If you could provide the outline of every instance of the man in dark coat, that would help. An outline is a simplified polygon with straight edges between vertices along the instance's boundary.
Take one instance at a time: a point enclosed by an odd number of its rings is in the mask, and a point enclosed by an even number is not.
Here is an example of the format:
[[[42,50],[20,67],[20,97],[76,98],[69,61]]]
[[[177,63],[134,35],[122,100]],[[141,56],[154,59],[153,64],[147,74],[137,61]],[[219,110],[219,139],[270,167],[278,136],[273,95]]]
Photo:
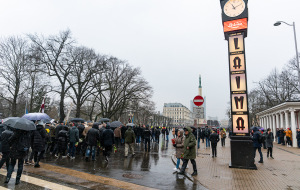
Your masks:
[[[63,121],[62,120],[58,123],[61,123],[55,127],[55,145],[52,153],[53,155],[57,154],[58,148],[58,135],[59,133],[63,128],[65,126]]]
[[[254,151],[254,157],[255,159],[256,151],[257,149],[260,155],[260,159],[259,163],[263,163],[263,156],[261,150],[262,145],[261,142],[262,144],[261,138],[262,140],[262,135],[260,131],[259,131],[257,127],[254,127],[252,131],[253,135],[252,139],[253,143]]]
[[[106,128],[104,130],[102,135],[102,139],[101,139],[103,143],[102,144],[104,147],[103,155],[104,155],[106,163],[107,161],[108,163],[108,159],[112,150],[112,147],[115,143],[114,137],[114,133],[111,129],[109,124],[106,124]]]
[[[9,163],[9,159],[10,147],[9,140],[13,134],[14,133],[10,130],[7,129],[0,134],[0,138],[2,146],[1,153],[2,151],[2,157],[0,163],[0,170],[5,162],[6,163],[6,167],[8,170]]]
[[[159,139],[161,132],[158,126],[157,128],[156,126],[155,131],[155,139],[156,143],[160,144],[159,143]]]
[[[144,130],[143,134],[145,141],[145,151],[148,151],[149,153],[150,149],[150,144],[151,132],[148,125],[147,125],[145,130]]]
[[[87,149],[86,150],[86,161],[88,161],[91,152],[92,156],[92,161],[95,161],[95,156],[96,152],[97,144],[100,140],[100,137],[99,126],[96,122],[88,132],[86,136]]]
[[[71,159],[75,159],[75,155],[76,147],[75,145],[78,141],[79,143],[79,131],[76,125],[73,124],[72,128],[69,131],[69,144],[68,157],[69,155]]]
[[[39,162],[45,152],[45,145],[46,131],[42,123],[41,122],[37,124],[36,129],[32,134],[32,147],[34,154],[34,160],[35,164],[34,167],[40,167]]]
[[[141,143],[141,141],[142,129],[140,125],[138,127],[137,125],[136,132],[136,143],[139,144]]]
[[[184,146],[183,160],[183,164],[181,170],[178,174],[184,174],[189,160],[190,160],[193,166],[194,173],[193,171],[192,175],[193,176],[197,175],[197,169],[195,160],[196,156],[196,141],[195,137],[192,133],[192,131],[190,127],[186,127],[188,128],[184,128],[185,133]]]
[[[218,143],[220,139],[219,140],[219,135],[217,134],[215,130],[214,129],[211,135],[210,134],[210,139],[212,147],[212,157],[217,157],[217,143]]]
[[[11,145],[10,154],[10,160],[9,164],[6,178],[5,183],[7,183],[9,182],[15,166],[18,159],[18,168],[17,173],[16,180],[15,184],[18,185],[20,182],[21,175],[22,175],[24,160],[26,153],[30,147],[30,142],[31,136],[30,138],[30,133],[26,131],[20,130],[16,129],[18,130],[14,130],[13,134],[10,138],[9,141],[10,147]]]
[[[124,144],[125,142],[125,133],[127,129],[127,127],[126,126],[122,126],[121,129],[121,143]]]
[[[63,126],[62,130],[59,131],[58,136],[58,155],[55,156],[57,157],[62,156],[62,158],[66,158],[66,152],[68,144],[68,137],[69,139],[68,132],[68,128],[67,126]]]
[[[83,145],[83,139],[85,138],[83,134],[83,133],[85,129],[84,123],[80,123],[77,127],[79,132],[79,138],[80,140],[78,141],[78,145],[76,149],[78,153],[83,153],[84,150]]]
[[[265,138],[266,146],[267,150],[268,148],[267,153],[267,157],[268,159],[270,154],[270,158],[274,159],[273,156],[273,145],[274,137],[273,133],[272,133],[270,128],[268,128],[266,134],[265,133],[266,139]]]
[[[300,148],[300,130],[298,127],[296,136],[298,148]]]

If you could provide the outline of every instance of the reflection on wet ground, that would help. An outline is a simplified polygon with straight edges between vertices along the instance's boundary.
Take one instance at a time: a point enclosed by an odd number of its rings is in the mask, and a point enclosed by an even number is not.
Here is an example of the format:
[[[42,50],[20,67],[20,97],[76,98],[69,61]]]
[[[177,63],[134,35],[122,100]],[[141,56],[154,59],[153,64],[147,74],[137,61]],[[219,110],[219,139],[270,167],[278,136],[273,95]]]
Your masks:
[[[175,150],[170,141],[166,141],[161,139],[159,144],[155,143],[151,143],[151,150],[149,153],[145,152],[143,144],[135,145],[135,151],[136,155],[132,157],[131,153],[126,159],[124,156],[124,146],[119,147],[116,153],[112,153],[108,163],[104,160],[102,153],[96,157],[97,161],[92,161],[86,162],[84,157],[78,155],[73,161],[67,158],[62,159],[62,158],[57,159],[53,157],[49,157],[43,162],[50,164],[59,166],[91,174],[112,178],[149,187],[160,189],[168,189],[172,188],[181,189],[200,189],[204,188],[197,182],[193,182],[193,179],[189,180],[188,178],[181,179],[183,178],[172,171],[175,166],[171,159],[171,156]]]

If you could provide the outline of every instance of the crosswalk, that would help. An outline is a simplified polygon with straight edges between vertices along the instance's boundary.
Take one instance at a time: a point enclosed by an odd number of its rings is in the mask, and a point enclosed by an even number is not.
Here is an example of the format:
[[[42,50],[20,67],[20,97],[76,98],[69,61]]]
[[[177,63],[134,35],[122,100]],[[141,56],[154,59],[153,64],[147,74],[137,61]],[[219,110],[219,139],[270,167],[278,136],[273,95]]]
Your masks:
[[[58,184],[41,179],[24,174],[22,174],[21,181],[21,185],[22,183],[23,182],[28,183],[43,188],[41,189],[46,189],[63,190],[75,190],[74,188],[70,188],[70,187],[59,184]],[[14,185],[10,185],[15,183],[13,181],[11,178],[11,182],[9,184],[8,188],[1,186],[0,186],[0,190],[9,189],[14,189]],[[0,171],[0,175],[5,176],[6,176],[6,170],[1,169]],[[14,178],[16,177],[16,173],[14,172],[12,176],[12,178]],[[1,182],[0,184],[1,185]]]

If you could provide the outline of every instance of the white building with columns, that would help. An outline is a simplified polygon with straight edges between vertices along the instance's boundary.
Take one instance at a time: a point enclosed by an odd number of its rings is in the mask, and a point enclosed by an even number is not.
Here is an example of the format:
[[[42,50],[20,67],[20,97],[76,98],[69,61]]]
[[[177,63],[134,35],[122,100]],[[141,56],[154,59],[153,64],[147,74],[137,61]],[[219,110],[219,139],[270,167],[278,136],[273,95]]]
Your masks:
[[[292,135],[293,147],[297,147],[296,130],[299,126],[300,114],[299,115],[300,107],[300,101],[294,101],[296,102],[289,101],[291,102],[285,102],[283,103],[263,111],[258,113],[257,115],[259,119],[260,123],[260,126],[266,129],[270,128],[274,134],[275,137],[276,133],[276,128],[281,128],[285,129],[290,128],[292,131]]]

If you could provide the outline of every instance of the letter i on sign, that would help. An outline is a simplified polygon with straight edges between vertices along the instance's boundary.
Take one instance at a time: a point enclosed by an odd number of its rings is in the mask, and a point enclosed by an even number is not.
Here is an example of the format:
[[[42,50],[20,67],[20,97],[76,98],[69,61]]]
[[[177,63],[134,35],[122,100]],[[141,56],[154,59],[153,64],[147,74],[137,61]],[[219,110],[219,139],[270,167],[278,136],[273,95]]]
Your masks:
[[[234,42],[235,48],[236,50],[241,49],[237,46],[239,46],[238,42],[238,38],[234,38]]]
[[[237,88],[240,89],[240,76],[236,76],[236,80]]]

